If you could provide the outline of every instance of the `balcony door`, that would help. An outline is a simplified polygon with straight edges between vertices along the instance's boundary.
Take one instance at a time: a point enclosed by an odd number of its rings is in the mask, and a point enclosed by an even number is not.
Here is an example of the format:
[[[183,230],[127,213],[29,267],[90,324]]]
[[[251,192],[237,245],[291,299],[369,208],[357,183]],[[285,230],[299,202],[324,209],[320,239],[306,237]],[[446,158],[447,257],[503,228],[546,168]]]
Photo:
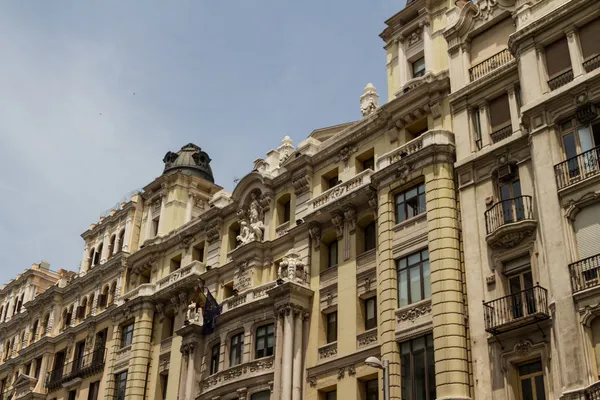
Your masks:
[[[83,364],[83,358],[85,350],[85,340],[76,343],[74,355],[73,366],[71,373],[75,373],[77,372],[82,368]]]
[[[96,365],[102,362],[104,357],[104,349],[106,344],[107,334],[107,329],[102,330],[98,332],[97,331],[94,346],[94,350],[92,364]]]
[[[541,360],[538,360],[518,366],[519,382],[519,392],[521,400],[543,400],[547,399],[545,392],[544,377]]]
[[[534,285],[531,269],[515,274],[508,277],[509,285],[509,289],[511,297],[511,308],[513,316],[513,319],[518,319],[535,313],[536,308],[533,290]]]
[[[568,163],[569,179],[581,179],[585,178],[587,174],[596,172],[599,167],[599,151],[591,151],[600,145],[600,123],[576,127],[576,120],[565,121],[561,126],[564,155]]]
[[[502,202],[502,209],[504,224],[507,224],[523,220],[525,215],[519,177],[517,176],[508,181],[503,181],[499,182],[499,195]]]

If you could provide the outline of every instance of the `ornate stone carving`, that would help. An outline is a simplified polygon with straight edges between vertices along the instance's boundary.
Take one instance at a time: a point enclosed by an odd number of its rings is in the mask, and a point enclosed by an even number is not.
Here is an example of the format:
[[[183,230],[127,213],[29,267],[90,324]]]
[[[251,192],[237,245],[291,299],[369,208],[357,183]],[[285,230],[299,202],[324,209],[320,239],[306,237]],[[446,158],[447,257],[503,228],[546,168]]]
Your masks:
[[[313,247],[315,251],[318,251],[320,248],[321,234],[321,230],[320,225],[314,223],[309,226],[309,234],[313,242]]]
[[[234,273],[234,288],[239,292],[249,288],[251,285],[251,279],[250,272],[248,268],[248,262],[247,260],[240,263]]]
[[[377,195],[374,193],[372,193],[369,197],[368,203],[370,207],[376,210],[377,210],[378,202]]]
[[[422,30],[420,29],[416,29],[418,30],[413,31],[411,35],[408,38],[408,42],[409,46],[413,46],[412,45],[417,43],[418,42],[422,39]]]
[[[339,367],[337,379],[340,380],[344,378],[345,374],[345,367],[341,367],[340,369]]]
[[[355,365],[352,364],[347,367],[348,375],[350,376],[354,376],[356,373]]]
[[[319,359],[324,359],[336,356],[337,354],[337,342],[336,342],[329,344],[320,348],[319,349]]]
[[[515,247],[523,242],[523,240],[530,236],[534,232],[534,227],[522,228],[524,229],[517,230],[503,234],[498,236],[496,240],[490,242],[490,246],[495,249],[509,249]]]
[[[349,230],[351,234],[355,232],[356,226],[356,211],[354,207],[350,206],[348,206],[344,211],[344,218],[348,224]]]
[[[478,11],[475,17],[485,20],[489,19],[497,5],[498,5],[498,0],[478,0],[477,4]]]
[[[313,375],[308,377],[308,381],[311,387],[316,387],[317,383],[317,377]]]
[[[347,165],[348,162],[352,154],[358,151],[358,148],[354,146],[344,146],[339,150],[338,154],[335,158],[335,161],[338,162],[342,161],[343,162]]]
[[[311,175],[307,171],[303,171],[302,175],[292,176],[292,185],[297,196],[305,193],[309,190],[311,179]]]
[[[342,237],[343,237],[343,233],[344,221],[343,214],[340,212],[334,212],[332,215],[331,220],[336,229],[336,232],[338,239]]]
[[[285,255],[279,265],[278,272],[278,277],[281,279],[298,283],[307,285],[309,282],[309,267],[301,260],[300,256],[295,249],[291,249]]]
[[[532,344],[529,340],[521,339],[516,343],[514,347],[514,351],[517,355],[521,356],[525,356],[529,354],[530,353],[532,348]]]
[[[244,218],[240,222],[240,233],[236,238],[238,242],[238,247],[253,241],[262,241],[263,239],[265,226],[263,222],[264,216],[264,208],[255,193],[251,193],[251,200],[246,214],[243,209],[238,209],[238,217],[243,218],[247,214],[249,221],[248,223]]]
[[[210,244],[214,243],[220,239],[221,223],[223,221],[217,220],[215,220],[208,224],[207,225],[206,230],[207,242]]]
[[[421,305],[402,311],[398,316],[398,322],[409,321],[413,321],[417,318],[431,313],[431,302],[426,304]]]
[[[258,372],[271,370],[273,367],[273,358],[271,358],[254,361],[237,366],[217,373],[201,382],[201,387],[204,392],[220,385],[239,378],[250,377],[249,375],[254,374]]]
[[[371,83],[369,83],[365,86],[363,95],[361,95],[360,100],[360,107],[363,118],[374,113],[379,107],[379,95],[377,94],[375,86]]]
[[[357,336],[357,342],[358,348],[365,347],[377,342],[377,329],[373,329],[363,333]]]
[[[285,136],[282,141],[282,145],[278,148],[279,156],[279,166],[281,166],[291,155],[295,150],[294,145],[293,147],[293,142],[289,136]]]
[[[248,390],[247,389],[246,387],[238,389],[237,390],[238,399],[242,400],[246,399]]]
[[[396,177],[401,181],[399,182],[404,183],[408,180],[410,173],[411,169],[409,165],[405,164],[401,164],[398,168],[396,172]]]

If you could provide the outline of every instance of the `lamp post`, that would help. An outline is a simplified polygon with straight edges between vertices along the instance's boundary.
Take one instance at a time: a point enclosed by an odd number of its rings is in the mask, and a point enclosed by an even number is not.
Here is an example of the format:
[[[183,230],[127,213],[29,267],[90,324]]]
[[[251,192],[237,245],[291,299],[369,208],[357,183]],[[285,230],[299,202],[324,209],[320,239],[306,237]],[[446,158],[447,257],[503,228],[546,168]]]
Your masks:
[[[384,360],[382,361],[375,357],[371,356],[365,360],[365,364],[375,368],[383,370],[383,384],[384,400],[390,400],[390,389],[389,366],[389,360]]]

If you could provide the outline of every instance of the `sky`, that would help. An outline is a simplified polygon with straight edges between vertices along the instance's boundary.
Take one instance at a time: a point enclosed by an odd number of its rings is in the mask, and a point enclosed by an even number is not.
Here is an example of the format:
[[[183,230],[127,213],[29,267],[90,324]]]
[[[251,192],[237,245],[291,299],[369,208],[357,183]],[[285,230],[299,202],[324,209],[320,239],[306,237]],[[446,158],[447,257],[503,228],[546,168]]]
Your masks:
[[[297,144],[315,129],[360,119],[359,97],[368,81],[376,86],[382,102],[387,98],[384,42],[378,36],[385,27],[384,21],[402,8],[404,0],[306,0],[299,2],[275,0],[179,0],[171,2],[149,0],[1,2],[0,7],[0,216],[0,285],[41,260],[47,260],[53,269],[78,270],[84,244],[80,235],[106,211],[132,190],[143,187],[163,172],[163,155],[193,141],[209,154],[216,183],[231,191],[235,180],[252,171],[253,161],[279,145],[286,134]]]

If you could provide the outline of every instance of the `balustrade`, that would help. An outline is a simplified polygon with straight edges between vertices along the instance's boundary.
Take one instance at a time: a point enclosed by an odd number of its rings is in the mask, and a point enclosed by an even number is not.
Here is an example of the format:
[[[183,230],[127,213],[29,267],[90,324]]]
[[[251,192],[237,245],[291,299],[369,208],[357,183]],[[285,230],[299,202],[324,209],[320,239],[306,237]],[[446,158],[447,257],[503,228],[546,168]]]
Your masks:
[[[572,185],[582,180],[600,173],[600,146],[589,150],[567,160],[555,165],[555,172],[557,184],[559,190]]]
[[[549,318],[548,304],[547,299],[547,290],[537,285],[534,287],[515,293],[484,303],[484,311],[486,331],[496,334]]]
[[[586,72],[590,72],[600,67],[600,55],[597,55],[592,58],[588,60],[583,63],[583,66]]]
[[[520,196],[514,198],[500,201],[496,203],[489,209],[485,212],[486,230],[488,235],[494,232],[503,226],[525,220],[534,220],[533,215],[532,200],[531,196]]]
[[[569,83],[569,82],[573,81],[574,77],[572,69],[567,71],[553,78],[548,81],[548,84],[551,90],[554,90]]]
[[[504,49],[485,60],[468,69],[471,82],[481,78],[486,75],[495,70],[501,66],[506,64],[515,59],[508,49]]]
[[[569,269],[573,294],[583,290],[600,285],[599,273],[600,271],[600,254],[596,254],[596,255],[583,259],[569,265]]]

